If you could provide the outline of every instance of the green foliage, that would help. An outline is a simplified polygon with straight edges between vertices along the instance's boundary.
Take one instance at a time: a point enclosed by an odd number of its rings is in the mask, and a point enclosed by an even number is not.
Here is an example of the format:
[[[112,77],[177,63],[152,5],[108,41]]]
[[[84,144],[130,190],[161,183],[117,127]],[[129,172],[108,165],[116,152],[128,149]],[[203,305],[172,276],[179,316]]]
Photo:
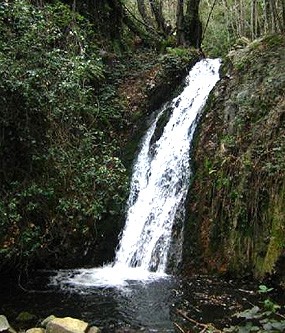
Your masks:
[[[269,288],[265,285],[260,285],[259,288],[258,292],[261,294],[264,294],[269,292],[273,290],[273,288]]]
[[[197,57],[197,52],[193,49],[176,47],[176,48],[167,47],[166,49],[166,53],[160,56],[159,62],[161,65],[165,73],[163,74],[167,77],[171,77],[171,74],[177,75],[179,72],[184,71],[189,67],[189,63],[194,60],[192,59],[196,57]]]
[[[187,48],[177,47],[173,48],[175,47],[167,47],[166,50],[168,54],[182,58],[187,58],[185,59],[189,60],[189,49]]]
[[[284,316],[283,316],[277,312],[281,309],[281,306],[272,301],[270,298],[266,298],[262,303],[262,307],[256,306],[238,313],[234,316],[242,320],[238,325],[227,328],[222,331],[225,332],[230,332],[243,333],[256,332],[260,333],[271,332],[284,332],[285,328],[285,323]],[[273,288],[269,288],[264,285],[259,285],[259,293],[266,294],[273,290]]]
[[[1,2],[0,7],[0,95],[1,113],[0,120],[1,148],[0,155],[1,161],[0,244],[2,256],[18,258],[22,262],[26,257],[33,258],[40,249],[48,249],[61,243],[68,242],[67,233],[82,235],[91,238],[95,227],[104,214],[120,214],[125,199],[127,187],[127,178],[125,168],[118,157],[119,143],[115,138],[114,129],[124,126],[120,102],[114,103],[116,95],[115,90],[104,88],[106,72],[97,46],[93,40],[94,33],[91,25],[82,17],[58,1],[40,8],[35,7],[25,0],[17,0],[12,2]]]
[[[202,48],[206,54],[212,57],[218,57],[225,56],[229,51],[234,42],[235,38],[233,31],[230,31],[228,27],[228,14],[226,9],[223,4],[216,3],[218,4],[215,7],[210,20],[208,24],[202,44]],[[207,22],[210,8],[207,2],[201,4],[201,17],[203,22]]]

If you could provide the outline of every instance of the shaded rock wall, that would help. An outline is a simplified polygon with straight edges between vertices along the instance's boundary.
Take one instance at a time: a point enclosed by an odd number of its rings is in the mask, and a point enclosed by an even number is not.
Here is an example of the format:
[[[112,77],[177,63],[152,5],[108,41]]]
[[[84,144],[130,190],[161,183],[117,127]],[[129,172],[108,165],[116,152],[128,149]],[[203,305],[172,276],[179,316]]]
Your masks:
[[[197,130],[194,146],[193,166],[195,174],[189,193],[188,215],[185,231],[184,258],[184,271],[190,273],[197,270],[207,272],[232,272],[239,275],[252,274],[259,278],[284,271],[285,241],[285,96],[284,90],[285,74],[284,37],[275,35],[254,42],[244,49],[231,52],[222,67],[222,78],[212,93]]]

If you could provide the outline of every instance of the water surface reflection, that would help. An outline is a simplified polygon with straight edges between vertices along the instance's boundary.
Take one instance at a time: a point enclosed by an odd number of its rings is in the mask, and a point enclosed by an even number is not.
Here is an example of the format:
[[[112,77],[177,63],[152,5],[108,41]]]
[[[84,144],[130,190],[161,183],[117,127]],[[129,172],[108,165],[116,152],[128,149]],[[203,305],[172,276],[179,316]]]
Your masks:
[[[225,280],[219,277],[195,276],[183,282],[173,277],[169,276],[141,281],[137,280],[129,280],[117,287],[105,286],[83,286],[79,283],[67,284],[68,279],[63,283],[52,284],[58,277],[58,272],[39,272],[25,281],[21,278],[21,284],[26,290],[19,288],[18,281],[8,278],[1,277],[0,292],[0,313],[5,314],[12,323],[21,311],[28,311],[36,315],[38,320],[52,314],[60,317],[69,316],[82,319],[101,328],[103,332],[135,332],[131,330],[146,332],[175,332],[175,322],[187,330],[187,323],[176,313],[176,309],[185,311],[188,316],[201,323],[207,323],[212,322],[216,327],[221,328],[230,323],[230,316],[236,312],[249,307],[253,304],[258,304],[257,285],[250,281],[240,282],[232,280]],[[70,278],[74,277],[75,281],[83,283],[88,274],[84,274],[76,278],[78,271],[67,271]]]
[[[99,327],[105,332],[116,332],[119,328],[130,329],[139,329],[145,332],[174,332],[174,327],[171,318],[174,305],[176,301],[176,295],[177,281],[171,276],[147,281],[129,280],[124,286],[114,287],[109,286],[105,287],[74,285],[50,285],[49,272],[41,272],[25,283],[25,291],[15,286],[0,289],[0,294],[2,306],[1,312],[8,315],[16,317],[19,312],[24,311],[28,311],[34,314],[39,318],[44,318],[51,314],[61,317],[66,316],[70,316],[82,319],[87,321],[91,324]],[[50,276],[53,282],[57,274]]]

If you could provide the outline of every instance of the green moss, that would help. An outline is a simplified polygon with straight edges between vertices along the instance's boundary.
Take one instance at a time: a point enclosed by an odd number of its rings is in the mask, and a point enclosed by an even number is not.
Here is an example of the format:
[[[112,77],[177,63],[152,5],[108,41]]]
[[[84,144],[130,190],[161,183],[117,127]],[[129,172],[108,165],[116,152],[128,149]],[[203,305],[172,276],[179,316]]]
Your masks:
[[[21,322],[28,322],[36,320],[38,318],[35,315],[25,311],[24,311],[20,313],[19,314],[16,319],[16,321]]]
[[[273,273],[275,265],[285,246],[285,185],[282,190],[278,193],[274,194],[270,203],[269,213],[269,220],[272,220],[269,245],[268,246],[266,255],[262,263],[259,267],[258,275],[264,276],[267,273]]]

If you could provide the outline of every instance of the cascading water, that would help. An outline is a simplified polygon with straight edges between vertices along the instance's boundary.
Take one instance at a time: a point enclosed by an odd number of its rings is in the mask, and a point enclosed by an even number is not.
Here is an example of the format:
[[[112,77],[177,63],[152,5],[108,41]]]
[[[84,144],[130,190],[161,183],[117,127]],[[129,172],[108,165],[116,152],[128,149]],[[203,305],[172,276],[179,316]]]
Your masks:
[[[186,85],[181,94],[163,107],[149,128],[145,136],[133,170],[126,222],[114,263],[103,268],[85,269],[70,272],[62,271],[55,277],[55,283],[88,286],[118,286],[134,280],[151,280],[165,275],[175,220],[183,209],[191,174],[189,162],[190,158],[189,153],[197,116],[203,107],[209,93],[219,78],[218,72],[220,64],[219,60],[204,59],[195,65],[186,78]],[[169,119],[163,130],[156,130],[158,123],[168,113]]]
[[[170,244],[173,226],[178,209],[182,209],[186,197],[190,176],[189,155],[190,145],[195,128],[195,118],[204,105],[208,95],[218,79],[219,60],[201,60],[192,70],[186,80],[186,86],[182,93],[169,104],[166,104],[148,130],[144,138],[141,150],[134,166],[126,222],[119,249],[117,252],[114,266],[139,267],[145,270],[159,272],[165,272],[167,265],[168,252]],[[171,109],[172,113],[159,139],[155,140],[155,129],[160,118],[164,116],[165,111]]]

